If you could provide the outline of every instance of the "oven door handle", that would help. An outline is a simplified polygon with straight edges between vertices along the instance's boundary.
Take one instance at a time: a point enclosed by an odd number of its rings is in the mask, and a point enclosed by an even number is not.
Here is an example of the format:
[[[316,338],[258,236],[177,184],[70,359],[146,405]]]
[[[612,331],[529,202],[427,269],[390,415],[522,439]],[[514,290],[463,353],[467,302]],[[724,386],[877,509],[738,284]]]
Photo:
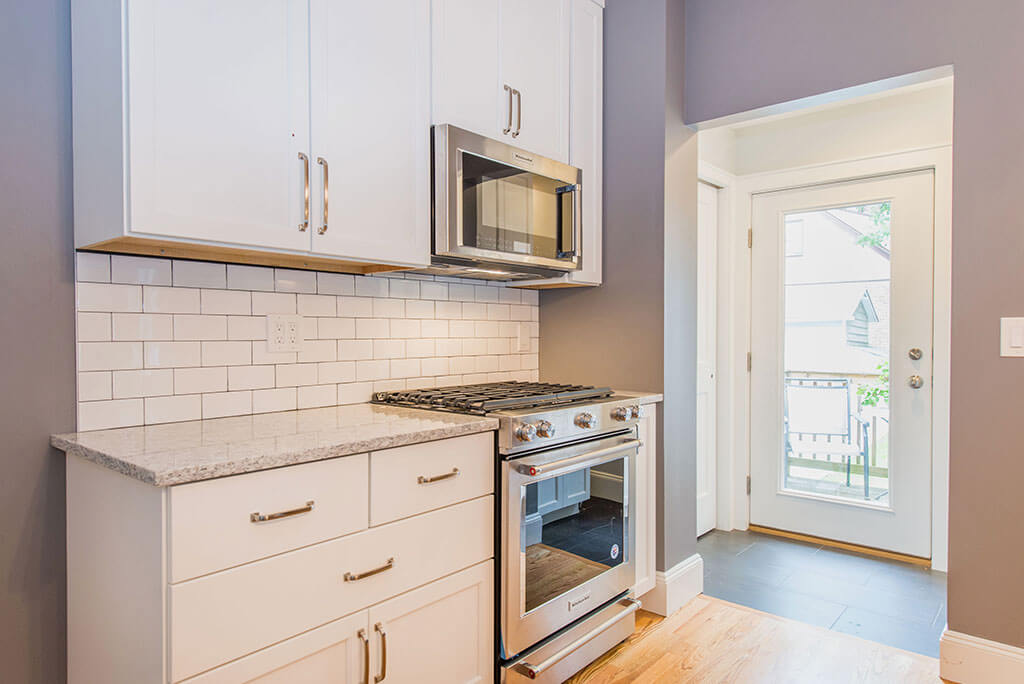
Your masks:
[[[588,633],[571,642],[546,659],[535,665],[524,661],[513,667],[531,679],[536,679],[544,672],[589,642],[595,637],[610,628],[621,620],[635,613],[641,606],[641,602],[631,598],[625,598],[622,603],[627,603],[625,610],[613,616]]]
[[[520,474],[531,476],[537,476],[567,467],[607,458],[618,454],[637,449],[643,445],[642,441],[638,439],[632,439],[616,445],[592,451],[586,453],[547,463],[535,465],[525,464],[516,464],[516,469]]]

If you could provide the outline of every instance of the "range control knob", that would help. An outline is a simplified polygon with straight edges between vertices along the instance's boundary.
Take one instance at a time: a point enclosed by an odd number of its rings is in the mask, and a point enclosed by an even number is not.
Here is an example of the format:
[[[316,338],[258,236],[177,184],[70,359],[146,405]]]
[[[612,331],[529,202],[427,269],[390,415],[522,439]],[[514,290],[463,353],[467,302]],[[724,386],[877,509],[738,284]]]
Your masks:
[[[514,430],[514,434],[517,439],[522,442],[527,442],[531,441],[535,438],[537,431],[533,424],[523,423]]]
[[[637,419],[641,417],[641,407],[638,405],[634,405],[628,408],[631,414],[632,418]]]
[[[577,415],[574,422],[579,427],[585,429],[593,428],[595,424],[594,416],[590,413],[585,412]]]
[[[556,431],[554,425],[550,422],[546,420],[540,420],[534,424],[537,436],[544,438],[550,438],[554,436]]]
[[[633,417],[632,408],[623,406],[615,408],[611,412],[611,416],[614,420],[622,422],[630,420]]]

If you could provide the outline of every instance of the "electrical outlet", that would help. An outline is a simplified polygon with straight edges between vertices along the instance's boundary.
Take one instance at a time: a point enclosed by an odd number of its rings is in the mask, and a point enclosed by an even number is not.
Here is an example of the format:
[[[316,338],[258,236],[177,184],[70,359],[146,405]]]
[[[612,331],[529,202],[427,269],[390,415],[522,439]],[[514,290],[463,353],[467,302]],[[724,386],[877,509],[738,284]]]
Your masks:
[[[296,352],[301,350],[303,340],[302,333],[302,316],[296,315],[271,314],[267,316],[268,330],[268,352]]]
[[[522,323],[517,323],[517,332],[516,351],[521,352],[530,352],[530,339],[525,327]]]

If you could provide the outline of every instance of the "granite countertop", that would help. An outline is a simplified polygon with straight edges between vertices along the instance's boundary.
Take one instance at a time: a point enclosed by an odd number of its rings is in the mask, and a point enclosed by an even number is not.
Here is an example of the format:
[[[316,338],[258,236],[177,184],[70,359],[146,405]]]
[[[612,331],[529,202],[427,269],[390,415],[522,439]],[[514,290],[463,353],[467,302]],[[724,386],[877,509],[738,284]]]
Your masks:
[[[640,391],[620,390],[615,390],[614,396],[618,398],[633,398],[637,400],[640,405],[647,405],[660,402],[664,400],[664,395],[659,393],[644,392]]]
[[[169,486],[272,468],[494,430],[499,422],[493,418],[366,403],[314,409],[55,435],[50,438],[54,447],[155,486]]]

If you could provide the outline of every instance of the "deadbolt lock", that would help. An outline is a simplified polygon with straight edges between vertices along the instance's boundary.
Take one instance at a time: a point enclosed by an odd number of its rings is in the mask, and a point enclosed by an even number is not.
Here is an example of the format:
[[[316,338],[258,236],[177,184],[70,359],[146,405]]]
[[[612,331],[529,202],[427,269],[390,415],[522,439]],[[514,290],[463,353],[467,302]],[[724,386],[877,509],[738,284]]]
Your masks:
[[[908,353],[910,359],[915,361],[920,360],[923,356],[923,351],[919,348],[911,348]]]

